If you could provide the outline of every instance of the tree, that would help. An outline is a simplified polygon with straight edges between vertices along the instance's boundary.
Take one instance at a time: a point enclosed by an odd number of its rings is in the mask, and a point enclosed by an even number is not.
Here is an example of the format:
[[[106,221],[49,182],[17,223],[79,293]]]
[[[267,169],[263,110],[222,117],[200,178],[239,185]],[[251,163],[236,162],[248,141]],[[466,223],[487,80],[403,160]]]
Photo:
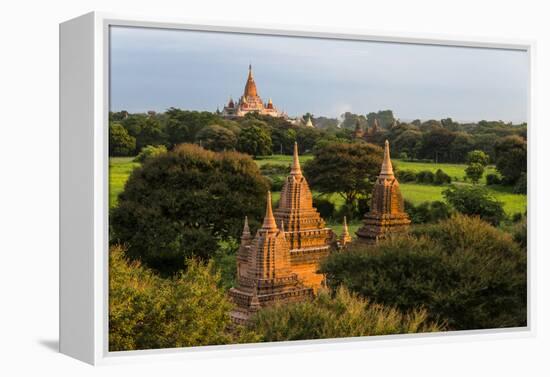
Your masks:
[[[159,120],[153,117],[148,117],[140,124],[141,128],[140,132],[136,138],[136,149],[140,150],[144,147],[150,145],[160,145],[166,143],[166,136]]]
[[[499,139],[495,145],[496,163],[496,168],[501,174],[505,183],[512,184],[516,182],[522,174],[527,172],[527,145],[526,140],[519,136],[513,135]]]
[[[471,216],[478,216],[482,219],[494,225],[498,225],[505,217],[502,203],[497,200],[485,187],[477,186],[451,186],[442,193],[446,201],[456,209],[460,213]]]
[[[127,245],[127,256],[138,260],[166,276],[186,267],[185,260],[190,257],[206,260],[212,257],[218,246],[218,241],[240,237],[244,217],[248,216],[252,226],[258,223],[264,214],[264,204],[268,183],[261,175],[257,166],[248,156],[233,152],[217,153],[205,150],[196,145],[182,144],[172,151],[146,160],[142,166],[134,170],[118,200],[118,206],[111,211],[110,220],[113,241]]]
[[[145,147],[140,151],[140,153],[134,159],[135,162],[139,162],[142,163],[147,159],[149,158],[158,156],[164,153],[167,153],[167,148],[163,145],[156,146],[154,145],[149,145]]]
[[[468,165],[465,171],[467,177],[475,184],[477,184],[483,175],[485,167],[489,162],[489,158],[483,151],[479,150],[470,151],[467,155],[467,161]]]
[[[229,312],[233,306],[229,301],[224,290],[219,287],[220,275],[214,271],[212,263],[205,265],[193,260],[187,262],[188,267],[187,271],[169,279],[159,277],[136,261],[131,262],[126,259],[121,246],[112,246],[109,253],[109,351],[120,351],[225,344],[256,341],[257,337],[253,333],[232,325]]]
[[[336,193],[343,197],[347,206],[356,206],[356,201],[360,196],[368,197],[372,189],[373,182],[379,174],[383,152],[380,147],[362,142],[360,143],[329,143],[322,148],[314,149],[314,158],[304,165],[304,171],[311,187],[324,194]]]
[[[109,156],[128,156],[133,154],[135,150],[136,146],[136,139],[129,135],[128,131],[119,123],[114,123],[109,126]]]
[[[211,125],[205,127],[198,132],[196,136],[196,141],[200,143],[204,148],[215,151],[234,150],[237,142],[237,138],[235,134],[230,130],[219,125]]]
[[[271,134],[273,153],[282,154],[291,154],[293,150],[294,143],[296,140],[296,130],[292,128],[279,128],[281,127],[273,129]]]
[[[436,163],[446,161],[449,159],[449,155],[450,147],[455,138],[455,133],[442,127],[435,127],[423,135],[421,151],[421,155],[425,158],[433,159]]]
[[[190,143],[195,141],[197,133],[203,128],[209,125],[224,122],[220,117],[213,113],[208,112],[186,111],[174,108],[170,108],[166,113],[166,130],[168,142],[171,146],[182,143]]]
[[[392,308],[372,303],[354,293],[350,293],[345,287],[339,287],[333,295],[326,289],[320,290],[312,301],[308,301],[264,308],[253,316],[250,328],[262,336],[262,341],[279,341],[321,339],[347,337],[442,331],[442,325],[427,320],[427,314],[425,310],[419,309],[413,309],[410,313],[404,314]]]
[[[246,153],[254,157],[259,156],[272,155],[272,144],[271,137],[267,130],[257,125],[244,126],[239,135],[237,141],[237,150],[241,152]]]
[[[408,156],[414,159],[416,157],[421,144],[422,138],[422,134],[420,131],[412,129],[408,129],[399,134],[396,138],[392,143],[392,148],[397,152],[406,152]]]
[[[509,235],[476,218],[464,216],[455,216],[439,223],[416,228],[410,236],[389,239],[372,246],[352,244],[345,253],[332,253],[321,265],[321,272],[326,274],[329,286],[336,287],[341,285],[379,304],[393,306],[404,312],[422,307],[427,309],[430,320],[444,321],[451,330],[483,329],[526,326],[527,316],[526,254]]]

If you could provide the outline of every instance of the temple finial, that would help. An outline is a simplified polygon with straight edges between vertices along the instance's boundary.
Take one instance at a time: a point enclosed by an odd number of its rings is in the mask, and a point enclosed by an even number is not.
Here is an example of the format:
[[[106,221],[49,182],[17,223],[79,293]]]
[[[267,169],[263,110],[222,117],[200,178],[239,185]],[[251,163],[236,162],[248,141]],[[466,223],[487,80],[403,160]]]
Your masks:
[[[293,161],[291,169],[290,174],[296,176],[301,176],[302,174],[298,153],[298,145],[296,141],[294,144],[293,159]]]
[[[350,235],[347,223],[347,219],[345,215],[344,217],[343,224],[343,229],[342,233],[340,237],[340,247],[344,247],[352,241],[351,235]]]
[[[383,161],[380,173],[381,176],[393,176],[393,169],[390,157],[390,153],[389,144],[388,140],[385,141],[384,156]]]
[[[262,229],[267,230],[276,230],[277,228],[276,222],[273,213],[272,209],[271,196],[271,192],[269,191],[268,190],[267,195],[266,212],[264,220],[262,227]]]
[[[242,234],[242,238],[245,237],[250,237],[250,231],[249,227],[248,220],[247,216],[245,216],[244,225]]]

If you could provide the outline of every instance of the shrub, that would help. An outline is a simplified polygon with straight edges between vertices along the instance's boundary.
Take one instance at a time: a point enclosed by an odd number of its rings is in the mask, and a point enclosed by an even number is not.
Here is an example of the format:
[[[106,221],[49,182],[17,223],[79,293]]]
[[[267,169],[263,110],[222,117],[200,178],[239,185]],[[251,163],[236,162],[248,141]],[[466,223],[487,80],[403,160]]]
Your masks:
[[[452,208],[445,203],[440,201],[426,202],[421,203],[417,206],[405,200],[405,208],[407,213],[408,213],[412,223],[417,224],[432,223],[449,218],[452,213]]]
[[[486,188],[479,186],[452,186],[442,192],[446,200],[451,205],[459,212],[466,215],[477,215],[482,219],[494,225],[498,225],[505,217],[505,214],[502,203],[497,200]]]
[[[491,173],[486,175],[486,184],[489,185],[497,185],[502,183],[502,181],[501,177],[497,174],[496,174]]]
[[[142,163],[147,159],[152,157],[156,157],[164,153],[167,153],[167,149],[166,146],[162,145],[149,145],[147,146],[142,148],[139,154],[134,158],[134,162],[138,162]]]
[[[392,308],[372,303],[349,291],[343,287],[339,287],[333,296],[327,289],[320,290],[315,298],[311,301],[274,306],[262,309],[253,317],[251,327],[256,333],[261,334],[263,341],[276,341],[318,339],[408,333],[442,331],[442,325],[428,321],[426,310],[414,309],[405,315]]]
[[[471,163],[465,168],[466,177],[471,180],[474,184],[477,184],[483,175],[485,167],[482,164],[478,163]]]
[[[330,219],[334,218],[335,212],[335,205],[329,200],[324,198],[318,197],[314,197],[313,200],[313,205],[324,219]]]
[[[527,175],[526,173],[522,173],[516,182],[516,183],[514,187],[514,193],[519,194],[527,194]]]
[[[409,158],[408,154],[405,152],[400,152],[399,155],[399,159],[404,160],[408,160]]]
[[[187,261],[188,268],[186,272],[170,279],[164,279],[157,276],[138,262],[130,262],[125,259],[123,251],[119,246],[110,247],[109,261],[109,351],[119,351],[193,346],[246,342],[258,340],[254,334],[239,327],[230,330],[231,322],[228,312],[232,307],[223,290],[219,287],[220,275],[214,272],[212,264],[205,265],[193,260]]]
[[[414,171],[410,170],[399,170],[396,172],[396,176],[399,182],[405,183],[408,182],[413,182],[417,180],[417,175]]]
[[[434,177],[434,184],[438,185],[449,184],[451,183],[451,177],[443,171],[440,169],[438,169],[435,174]]]
[[[444,321],[450,328],[458,330],[526,326],[526,254],[509,235],[476,218],[459,215],[439,223],[418,228],[409,236],[389,239],[372,246],[352,244],[346,253],[336,253],[329,256],[322,264],[320,270],[327,275],[328,286],[335,287],[344,285],[350,290],[381,304],[393,306],[404,312],[422,307],[426,308],[431,320]]]
[[[248,216],[252,227],[263,217],[268,184],[250,157],[236,152],[215,153],[191,144],[183,144],[172,151],[146,161],[141,167],[134,170],[119,198],[118,206],[112,210],[110,217],[112,240],[127,245],[127,255],[133,259],[139,259],[148,266],[165,275],[185,268],[185,260],[190,257],[208,260],[218,248],[218,241],[241,237],[243,217]]]
[[[434,182],[435,175],[434,174],[434,173],[428,170],[422,170],[424,171],[419,171],[417,174],[417,179],[416,179],[418,183],[423,183],[430,184]]]

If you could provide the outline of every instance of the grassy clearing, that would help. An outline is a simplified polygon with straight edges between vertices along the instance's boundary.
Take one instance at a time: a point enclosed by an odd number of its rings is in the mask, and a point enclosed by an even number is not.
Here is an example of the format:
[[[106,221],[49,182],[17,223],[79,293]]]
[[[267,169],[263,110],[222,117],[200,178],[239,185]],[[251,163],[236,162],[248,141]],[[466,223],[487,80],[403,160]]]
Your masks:
[[[134,168],[138,167],[140,164],[133,161],[133,157],[111,157],[109,160],[109,208],[116,207],[118,196],[123,190],[126,182]]]
[[[393,158],[393,162],[396,169],[403,170],[410,170],[416,172],[427,170],[435,173],[439,168],[451,177],[453,181],[464,181],[465,171],[467,164],[461,164],[439,163],[440,164],[433,163],[413,162],[394,159]],[[483,183],[485,179],[485,175],[490,174],[498,174],[494,166],[488,166],[485,170],[482,180]]]
[[[125,158],[118,157],[114,158],[110,158],[109,169],[109,202],[110,208],[115,207],[119,193],[123,191],[125,183],[134,168],[140,164],[133,162],[131,157]],[[404,198],[416,205],[426,201],[443,200],[442,192],[446,186],[438,186],[410,183],[401,183],[401,188]],[[513,194],[511,187],[495,186],[488,186],[489,190],[494,194],[496,198],[504,203],[504,208],[507,214],[522,213],[526,211],[527,203],[527,199],[526,195]],[[417,171],[424,170],[430,170],[434,171],[440,168],[452,176],[454,174],[461,176],[466,165],[456,164],[434,164],[410,162],[396,161],[401,169],[409,169]],[[280,155],[275,155],[260,159],[254,161],[260,166],[267,163],[286,165],[291,164],[292,156]],[[326,196],[339,208],[343,203],[343,198],[336,194]],[[312,158],[311,154],[299,157],[302,163]],[[274,202],[278,201],[280,196],[280,192],[273,192],[273,198]],[[339,229],[337,232],[341,231],[341,224],[335,223],[329,225],[335,229]],[[353,224],[350,224],[350,233],[353,227],[353,233],[357,227]],[[313,195],[319,195],[315,191]]]

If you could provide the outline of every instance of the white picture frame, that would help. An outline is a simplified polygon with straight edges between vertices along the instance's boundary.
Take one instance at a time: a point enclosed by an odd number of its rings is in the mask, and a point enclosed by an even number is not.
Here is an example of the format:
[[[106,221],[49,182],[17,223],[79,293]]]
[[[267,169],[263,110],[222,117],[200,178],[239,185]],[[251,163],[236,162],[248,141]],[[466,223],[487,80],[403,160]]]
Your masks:
[[[115,352],[108,352],[108,127],[109,95],[109,27],[114,26],[144,27],[292,36],[422,44],[524,50],[529,54],[528,169],[532,172],[533,139],[536,126],[533,122],[533,57],[535,42],[524,40],[468,39],[450,36],[369,32],[363,30],[323,29],[269,25],[213,23],[153,17],[148,18],[93,12],[60,24],[60,352],[91,364],[104,364],[151,359],[172,359],[222,357],[247,354],[290,353],[309,350],[342,349],[361,347],[378,347],[400,343],[450,342],[525,337],[532,337],[536,334],[534,291],[534,272],[535,254],[532,241],[528,248],[528,326],[524,328],[460,331],[430,334],[401,335],[240,345],[209,346],[173,349]],[[536,208],[530,204],[536,201],[532,175],[528,176],[528,219],[534,219]],[[533,225],[527,230],[531,241]]]

